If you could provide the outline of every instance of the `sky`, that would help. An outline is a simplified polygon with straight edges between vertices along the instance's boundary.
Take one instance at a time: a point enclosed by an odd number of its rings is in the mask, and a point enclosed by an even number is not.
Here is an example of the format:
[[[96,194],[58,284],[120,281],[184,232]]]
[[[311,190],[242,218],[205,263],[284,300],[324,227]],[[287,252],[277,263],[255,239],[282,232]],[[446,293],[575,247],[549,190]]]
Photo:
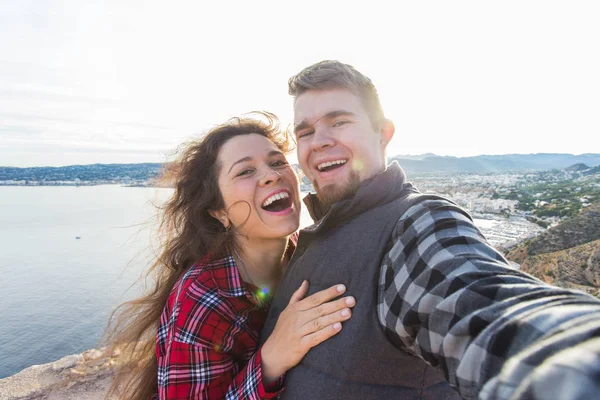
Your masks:
[[[258,109],[277,113],[285,126],[293,121],[292,99],[287,93],[287,79],[308,65],[324,59],[336,59],[352,65],[372,79],[378,89],[386,116],[395,122],[396,133],[388,149],[388,155],[432,153],[455,156],[518,153],[599,153],[600,145],[600,2],[594,1],[397,1],[226,1],[102,1],[0,0],[0,166],[52,166],[99,163],[162,162],[171,158],[179,144],[232,117]]]

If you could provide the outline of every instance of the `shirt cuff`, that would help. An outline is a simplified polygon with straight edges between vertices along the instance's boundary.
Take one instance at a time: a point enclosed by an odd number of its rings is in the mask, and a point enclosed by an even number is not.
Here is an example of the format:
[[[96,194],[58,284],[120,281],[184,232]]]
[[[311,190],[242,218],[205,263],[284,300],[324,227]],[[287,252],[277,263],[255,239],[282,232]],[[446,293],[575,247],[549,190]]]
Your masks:
[[[270,384],[265,386],[263,382],[262,373],[261,354],[262,346],[257,352],[254,358],[254,362],[256,367],[256,370],[259,371],[258,382],[258,393],[260,398],[269,399],[277,397],[279,394],[285,390],[284,382],[285,374],[282,375],[276,380]]]

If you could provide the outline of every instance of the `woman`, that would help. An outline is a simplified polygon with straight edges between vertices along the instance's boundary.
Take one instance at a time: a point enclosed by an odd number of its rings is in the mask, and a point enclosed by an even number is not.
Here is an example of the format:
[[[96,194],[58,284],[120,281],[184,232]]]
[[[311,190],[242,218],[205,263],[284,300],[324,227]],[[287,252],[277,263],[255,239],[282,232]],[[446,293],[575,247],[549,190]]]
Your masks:
[[[246,398],[269,398],[277,396],[282,390],[283,374],[298,363],[308,350],[339,332],[342,322],[349,318],[354,298],[337,298],[346,290],[341,284],[303,299],[308,290],[308,283],[304,282],[281,315],[274,331],[261,348],[257,348],[258,336],[268,310],[270,293],[275,289],[294,248],[292,236],[299,226],[300,201],[297,176],[283,154],[289,150],[289,138],[278,129],[276,117],[271,114],[261,114],[267,122],[251,119],[234,119],[212,130],[200,140],[188,144],[169,170],[175,182],[175,193],[166,204],[162,218],[163,250],[151,270],[155,280],[152,290],[142,298],[121,306],[111,340],[124,359],[108,394],[128,399]]]

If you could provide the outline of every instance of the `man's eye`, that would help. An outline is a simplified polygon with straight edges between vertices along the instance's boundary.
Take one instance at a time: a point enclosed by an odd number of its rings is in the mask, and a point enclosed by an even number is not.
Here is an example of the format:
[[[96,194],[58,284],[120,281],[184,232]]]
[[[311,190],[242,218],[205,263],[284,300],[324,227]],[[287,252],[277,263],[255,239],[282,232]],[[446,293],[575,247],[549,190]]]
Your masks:
[[[314,130],[305,130],[297,133],[297,137],[300,138],[302,138],[310,135],[314,133]]]
[[[285,161],[281,160],[277,160],[272,163],[271,166],[275,167],[279,167],[286,166],[289,164]]]
[[[337,127],[342,126],[351,122],[348,120],[339,120],[341,121],[336,121],[333,125],[333,127]]]

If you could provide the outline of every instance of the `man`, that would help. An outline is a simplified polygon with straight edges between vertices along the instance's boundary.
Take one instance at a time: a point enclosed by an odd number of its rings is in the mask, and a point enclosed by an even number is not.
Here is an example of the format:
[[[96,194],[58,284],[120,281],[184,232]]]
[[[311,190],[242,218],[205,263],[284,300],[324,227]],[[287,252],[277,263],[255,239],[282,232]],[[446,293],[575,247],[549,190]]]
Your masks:
[[[396,162],[386,168],[385,148],[395,133],[393,123],[385,118],[373,82],[350,66],[332,60],[310,66],[289,80],[289,91],[294,98],[295,130],[299,163],[317,192],[304,199],[316,223],[300,232],[297,249],[277,290],[261,337],[267,338],[295,289],[306,279],[310,282],[311,293],[342,281],[358,301],[340,334],[311,350],[301,363],[287,374],[285,399],[444,399],[465,398],[505,399],[512,398],[600,398],[600,302],[586,294],[550,286],[509,267],[507,261],[487,243],[466,212],[446,199],[421,194],[409,182]]]

